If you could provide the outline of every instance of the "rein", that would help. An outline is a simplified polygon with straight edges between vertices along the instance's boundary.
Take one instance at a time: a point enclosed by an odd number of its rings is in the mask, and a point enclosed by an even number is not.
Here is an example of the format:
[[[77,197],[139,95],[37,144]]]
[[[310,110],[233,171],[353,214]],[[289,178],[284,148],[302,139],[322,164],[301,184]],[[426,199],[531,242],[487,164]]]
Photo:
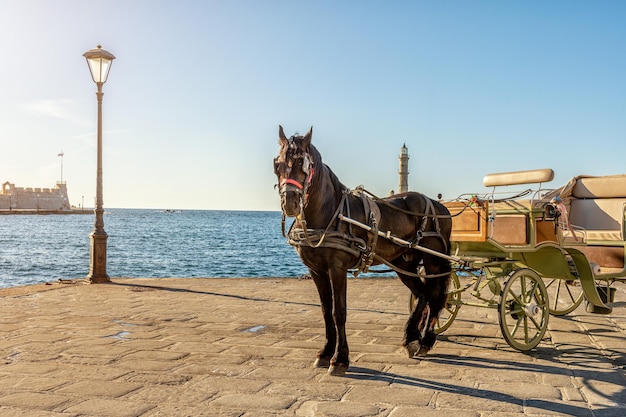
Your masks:
[[[427,203],[427,213],[414,212],[397,207],[359,186],[356,190],[352,191],[348,189],[343,190],[341,198],[325,229],[308,229],[304,211],[308,203],[308,189],[312,182],[314,172],[313,159],[307,151],[296,156],[303,159],[302,170],[307,177],[303,184],[292,178],[282,178],[279,183],[279,192],[281,196],[290,189],[299,195],[299,212],[287,233],[285,232],[286,214],[282,211],[281,230],[283,237],[288,238],[291,246],[316,248],[325,247],[342,250],[356,257],[358,262],[350,269],[355,277],[362,272],[367,272],[375,260],[386,265],[395,271],[413,277],[432,278],[446,275],[442,274],[426,276],[403,270],[394,266],[375,253],[379,234],[386,235],[378,231],[378,225],[381,219],[381,213],[377,203],[381,203],[393,209],[417,218],[421,216],[421,223],[416,233],[415,239],[411,244],[419,247],[419,242],[426,237],[437,237],[443,241],[447,251],[447,243],[441,234],[438,220],[442,218],[451,219],[451,215],[443,215],[437,214],[432,200],[424,196]],[[350,216],[350,205],[347,199],[349,193],[361,198],[366,218],[367,236],[367,242],[353,234]],[[348,233],[342,232],[340,228],[341,221],[348,224]],[[297,149],[292,137],[289,141],[289,148]],[[435,230],[427,231],[429,218]],[[334,223],[337,230],[330,230]],[[297,224],[302,227],[293,227]]]
[[[446,273],[425,275],[404,270],[395,266],[375,253],[378,235],[389,238],[395,243],[390,233],[379,232],[378,225],[381,215],[375,201],[364,193],[362,187],[355,190],[344,189],[340,202],[324,231],[320,229],[312,230],[307,228],[303,210],[292,224],[287,234],[285,234],[285,214],[283,213],[281,225],[283,237],[289,237],[289,244],[293,246],[314,248],[327,247],[345,251],[358,258],[356,265],[349,269],[355,277],[359,274],[367,272],[375,260],[387,266],[396,272],[415,278],[434,278],[443,276],[448,274]],[[421,226],[418,230],[414,241],[408,242],[410,247],[419,247],[419,242],[425,237],[439,237],[445,242],[439,230],[438,218],[445,216],[436,217],[434,207],[431,200],[427,198],[428,206],[428,213],[421,214]],[[358,223],[350,220],[350,206],[347,201],[348,194],[360,196],[365,210],[369,225],[361,225],[366,227],[368,238],[367,242],[353,235],[351,225]],[[337,219],[348,224],[349,234],[330,230],[334,223],[339,230],[339,223]],[[425,231],[429,217],[433,219],[435,231]],[[303,228],[295,228],[296,223],[300,224]],[[371,271],[382,273],[390,270],[383,271]]]
[[[363,192],[372,197],[374,201],[381,203],[397,211],[410,215],[417,217],[427,217],[435,219],[449,219],[455,216],[448,214],[437,214],[433,211],[432,213],[424,213],[407,210],[401,208],[393,205],[386,200],[382,198],[377,196],[371,192],[363,188],[363,185],[356,188]],[[431,205],[430,199],[427,199]]]
[[[388,267],[392,270],[398,273],[416,278],[436,278],[445,276],[450,274],[447,272],[436,274],[430,274],[428,275],[410,272],[397,267],[378,255],[375,255],[376,259],[380,262]],[[389,272],[389,270],[385,271],[380,272]]]
[[[317,244],[313,244],[309,235],[309,230],[306,224],[306,220],[304,216],[304,211],[302,210],[300,214],[297,218],[297,221],[302,225],[302,229],[294,229],[297,230],[302,230],[304,235],[304,239],[307,243],[307,246],[314,248],[320,247],[324,241],[329,231],[331,226],[335,221],[341,212],[343,207],[346,202],[347,198],[348,190],[344,191],[341,199],[336,209],[327,226],[322,233],[320,238]],[[285,216],[283,212],[283,237],[288,237],[284,235],[284,222]],[[290,228],[289,235],[291,235],[291,231],[296,222],[294,222]]]
[[[368,242],[353,235],[351,225],[348,224],[349,234],[339,231],[340,224],[337,220],[342,218],[344,210],[350,214],[350,206],[347,201],[347,196],[355,192],[347,189],[342,192],[342,197],[334,213],[325,229],[308,229],[303,211],[292,224],[286,236],[284,232],[285,216],[283,212],[282,225],[283,236],[288,237],[290,245],[300,247],[309,247],[313,248],[328,247],[345,251],[358,258],[357,264],[352,269],[356,269],[355,276],[362,272],[367,272],[376,257],[375,250],[378,233],[368,233]],[[362,196],[366,211],[370,213],[369,220],[376,229],[381,214],[375,205],[371,205],[366,196]],[[331,231],[333,224],[337,226],[337,230]],[[296,223],[300,224],[302,228],[295,228]],[[370,210],[366,209],[369,205]]]

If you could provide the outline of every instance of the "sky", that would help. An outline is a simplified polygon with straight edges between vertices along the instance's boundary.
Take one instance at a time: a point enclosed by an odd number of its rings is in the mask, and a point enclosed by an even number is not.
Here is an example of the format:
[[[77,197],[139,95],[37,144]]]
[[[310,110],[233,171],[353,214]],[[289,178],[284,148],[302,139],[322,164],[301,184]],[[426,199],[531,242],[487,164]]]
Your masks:
[[[116,56],[103,91],[103,172],[104,208],[125,208],[245,210],[281,210],[272,163],[278,152],[278,126],[283,125],[287,136],[313,128],[313,142],[326,162],[348,188],[362,186],[381,197],[398,188],[399,151],[404,143],[409,149],[409,189],[435,197],[439,192],[448,200],[465,193],[485,193],[482,178],[489,173],[548,168],[555,169],[555,180],[544,186],[556,188],[578,174],[603,175],[626,173],[626,1],[533,0],[517,1],[458,0],[426,1],[168,0],[0,0],[0,184],[9,181],[19,187],[52,187],[60,180],[66,181],[71,205],[92,207],[96,191],[96,143],[97,113],[96,88],[82,54],[98,45]]]

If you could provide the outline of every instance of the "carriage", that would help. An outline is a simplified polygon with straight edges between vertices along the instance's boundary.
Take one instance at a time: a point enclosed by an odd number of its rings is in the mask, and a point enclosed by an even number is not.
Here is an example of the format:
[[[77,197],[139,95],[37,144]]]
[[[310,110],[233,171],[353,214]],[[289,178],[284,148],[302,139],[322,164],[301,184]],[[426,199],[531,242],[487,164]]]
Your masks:
[[[394,271],[411,292],[410,313],[404,329],[403,347],[410,358],[424,356],[433,348],[437,334],[449,328],[463,304],[497,309],[502,334],[509,345],[521,351],[531,350],[539,344],[547,329],[550,314],[563,315],[573,311],[585,298],[589,312],[607,314],[614,289],[612,284],[626,278],[624,226],[626,198],[626,175],[599,177],[579,176],[557,190],[543,190],[541,185],[554,179],[554,170],[545,169],[485,175],[483,184],[491,189],[489,193],[465,195],[448,202],[435,200],[415,191],[379,198],[360,187],[350,191],[338,178],[312,143],[312,127],[306,134],[287,137],[279,125],[279,153],[273,162],[281,204],[283,233],[308,268],[319,295],[325,328],[325,339],[314,366],[327,367],[330,374],[343,374],[349,368],[349,351],[346,332],[347,274],[351,269],[356,274],[369,271],[371,266],[384,264]],[[536,187],[512,193],[508,187],[530,184]],[[295,218],[285,233],[285,217]],[[461,296],[467,290],[471,290],[472,302]]]
[[[435,332],[439,334],[449,328],[463,305],[469,305],[497,309],[502,335],[511,347],[523,351],[531,350],[540,343],[546,331],[550,314],[559,316],[573,312],[584,300],[589,313],[609,314],[615,291],[614,283],[625,279],[626,273],[624,262],[626,247],[625,233],[626,175],[618,175],[597,177],[579,176],[572,179],[564,186],[553,190],[543,190],[541,185],[554,179],[554,172],[550,169],[541,169],[485,175],[483,185],[491,188],[488,193],[463,195],[452,201],[444,202],[452,217],[451,252],[453,267],[446,305],[439,317]],[[523,185],[533,187],[522,191],[510,191],[511,187]],[[472,297],[461,297],[468,290]],[[411,309],[416,299],[412,296],[410,302]]]

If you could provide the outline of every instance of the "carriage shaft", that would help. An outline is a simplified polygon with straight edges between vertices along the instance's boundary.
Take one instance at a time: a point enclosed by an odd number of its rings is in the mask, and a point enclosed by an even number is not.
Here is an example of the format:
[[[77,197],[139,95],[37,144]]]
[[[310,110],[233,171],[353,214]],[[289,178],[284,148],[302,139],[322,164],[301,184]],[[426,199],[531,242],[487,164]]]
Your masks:
[[[377,231],[378,236],[385,238],[400,246],[404,246],[437,256],[460,264],[465,262],[460,258],[452,256],[433,250],[405,240],[392,235],[390,231],[385,232]],[[345,216],[343,214],[339,214],[338,218],[341,220],[359,227],[369,232],[373,231],[372,227],[358,221]]]

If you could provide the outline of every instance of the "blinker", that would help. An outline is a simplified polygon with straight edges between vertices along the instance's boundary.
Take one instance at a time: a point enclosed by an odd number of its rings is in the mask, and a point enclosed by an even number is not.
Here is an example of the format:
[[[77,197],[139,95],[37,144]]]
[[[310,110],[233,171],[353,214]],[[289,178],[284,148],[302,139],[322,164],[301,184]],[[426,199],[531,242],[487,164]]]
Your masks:
[[[303,159],[302,168],[302,170],[303,172],[308,175],[310,170],[310,156],[307,154],[306,153]]]

